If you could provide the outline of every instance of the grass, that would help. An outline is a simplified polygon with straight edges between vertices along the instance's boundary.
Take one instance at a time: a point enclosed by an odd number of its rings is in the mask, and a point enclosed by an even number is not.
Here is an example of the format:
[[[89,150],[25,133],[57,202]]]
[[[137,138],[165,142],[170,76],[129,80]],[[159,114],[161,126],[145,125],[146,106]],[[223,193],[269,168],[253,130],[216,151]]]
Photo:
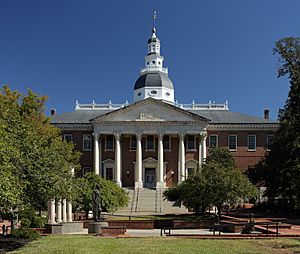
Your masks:
[[[30,243],[24,247],[12,253],[24,254],[45,253],[70,253],[74,254],[79,253],[99,253],[103,254],[110,253],[123,254],[127,253],[134,254],[152,254],[156,253],[173,254],[186,253],[191,254],[195,253],[216,254],[220,253],[224,254],[228,253],[232,254],[236,253],[243,254],[269,254],[300,253],[300,241],[295,239],[238,240],[205,240],[199,239],[165,238],[99,238],[91,236],[72,236],[48,236],[36,241]]]

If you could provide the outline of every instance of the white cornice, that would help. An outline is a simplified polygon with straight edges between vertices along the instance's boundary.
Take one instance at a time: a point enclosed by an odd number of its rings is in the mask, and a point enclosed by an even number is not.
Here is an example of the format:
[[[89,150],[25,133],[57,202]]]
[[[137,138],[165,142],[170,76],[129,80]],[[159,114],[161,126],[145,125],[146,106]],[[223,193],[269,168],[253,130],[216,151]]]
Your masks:
[[[278,129],[279,125],[276,123],[259,123],[237,124],[215,124],[209,123],[207,129],[208,131],[213,130],[270,130],[274,131]]]
[[[65,130],[91,130],[91,131],[95,128],[93,128],[92,124],[85,124],[69,123],[65,123],[55,124],[53,123],[52,125],[60,129]]]

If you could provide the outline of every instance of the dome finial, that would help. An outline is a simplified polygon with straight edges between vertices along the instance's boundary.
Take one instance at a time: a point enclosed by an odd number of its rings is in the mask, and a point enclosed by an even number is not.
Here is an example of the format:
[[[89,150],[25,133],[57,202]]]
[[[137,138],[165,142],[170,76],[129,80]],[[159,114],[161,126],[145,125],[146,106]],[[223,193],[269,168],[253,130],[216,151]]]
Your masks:
[[[153,24],[152,33],[156,33],[155,22],[156,18],[156,14],[157,14],[156,10],[153,10]]]

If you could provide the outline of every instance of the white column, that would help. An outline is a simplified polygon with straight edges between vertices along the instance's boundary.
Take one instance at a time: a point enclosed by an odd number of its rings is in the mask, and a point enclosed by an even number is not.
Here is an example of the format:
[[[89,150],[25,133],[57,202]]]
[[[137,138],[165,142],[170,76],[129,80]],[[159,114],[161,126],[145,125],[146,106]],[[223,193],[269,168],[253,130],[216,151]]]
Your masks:
[[[73,221],[72,218],[72,205],[71,201],[68,201],[67,204],[67,222],[72,222]]]
[[[185,178],[185,148],[184,139],[185,135],[184,134],[180,134],[179,137],[179,160],[178,181],[180,182],[184,180]]]
[[[117,133],[115,135],[115,180],[118,185],[121,186],[121,147],[120,142],[121,134]]]
[[[56,219],[57,223],[61,223],[62,221],[62,213],[61,204],[61,200],[59,199],[60,200],[56,200]]]
[[[202,136],[200,133],[199,138],[199,143],[198,152],[199,158],[198,165],[199,163],[199,168],[201,168],[203,163],[203,158],[202,151],[203,153],[202,148]]]
[[[98,133],[95,133],[93,134],[94,138],[94,173],[98,175],[99,175],[99,143],[98,138],[99,140],[99,135]]]
[[[62,222],[67,222],[66,209],[66,199],[63,199],[62,204]]]
[[[48,224],[53,224],[57,223],[55,221],[55,201],[56,200],[52,199],[48,202]]]
[[[158,162],[157,183],[156,187],[159,188],[163,188],[165,187],[164,178],[164,159],[163,142],[163,134],[159,134],[158,137]]]
[[[142,173],[142,153],[141,134],[137,134],[136,137],[137,144],[136,147],[136,155],[135,172],[135,188],[143,188]]]
[[[202,164],[205,163],[205,160],[207,156],[206,149],[206,144],[207,132],[205,131],[201,133],[202,138],[201,141],[202,145],[201,143],[202,153]]]

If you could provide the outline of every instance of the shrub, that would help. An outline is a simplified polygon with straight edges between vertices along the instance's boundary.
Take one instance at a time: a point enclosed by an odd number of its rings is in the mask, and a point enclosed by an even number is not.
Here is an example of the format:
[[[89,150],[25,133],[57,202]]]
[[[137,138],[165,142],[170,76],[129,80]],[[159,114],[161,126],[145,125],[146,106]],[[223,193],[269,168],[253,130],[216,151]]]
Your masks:
[[[18,229],[13,229],[11,233],[11,234],[13,237],[27,239],[32,240],[40,238],[40,236],[39,232],[25,227],[22,227]]]

